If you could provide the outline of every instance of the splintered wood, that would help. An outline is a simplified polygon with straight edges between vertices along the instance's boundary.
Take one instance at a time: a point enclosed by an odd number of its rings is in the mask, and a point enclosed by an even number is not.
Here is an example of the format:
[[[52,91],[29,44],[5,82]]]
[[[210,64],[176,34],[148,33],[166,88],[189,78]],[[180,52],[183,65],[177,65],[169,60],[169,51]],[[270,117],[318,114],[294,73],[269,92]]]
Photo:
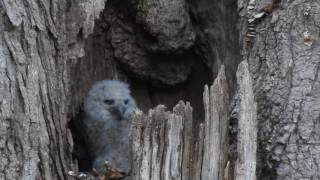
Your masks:
[[[131,133],[132,149],[132,167],[131,176],[133,179],[146,180],[180,180],[182,176],[188,177],[189,170],[188,170],[190,162],[190,151],[192,135],[192,109],[189,103],[185,104],[181,101],[174,109],[174,113],[172,113],[165,111],[165,107],[160,105],[153,110],[149,111],[148,115],[141,113],[136,113],[133,119],[132,134]]]
[[[214,83],[211,87],[205,86],[204,94],[203,96],[205,112],[205,117],[203,137],[204,138],[203,151],[203,157],[202,166],[201,179],[212,180],[223,180],[224,174],[224,170],[227,163],[228,145],[228,138],[229,116],[229,98],[228,93],[227,82],[225,74],[225,69],[223,65]]]
[[[239,127],[237,148],[238,152],[236,164],[235,169],[235,180],[256,180],[256,161],[257,139],[257,123],[256,104],[254,100],[254,96],[252,86],[252,82],[247,62],[243,61],[239,66],[237,71],[238,93],[240,102],[239,105],[238,125]]]
[[[132,162],[131,179],[137,180],[230,180],[234,173],[228,158],[229,140],[229,116],[230,100],[224,66],[222,66],[218,75],[214,83],[210,88],[206,85],[203,96],[205,113],[205,121],[200,125],[197,136],[193,134],[193,128],[192,109],[189,103],[179,102],[172,112],[166,111],[165,107],[161,105],[151,110],[146,114],[140,111],[135,114],[132,119],[131,138],[131,154]],[[239,150],[237,165],[237,179],[243,175],[249,176],[245,180],[253,180],[255,167],[256,134],[255,123],[255,104],[253,100],[253,96],[250,77],[246,68],[241,65],[238,75],[241,103],[239,104],[240,108],[239,130],[238,143]],[[249,149],[242,149],[247,145]]]

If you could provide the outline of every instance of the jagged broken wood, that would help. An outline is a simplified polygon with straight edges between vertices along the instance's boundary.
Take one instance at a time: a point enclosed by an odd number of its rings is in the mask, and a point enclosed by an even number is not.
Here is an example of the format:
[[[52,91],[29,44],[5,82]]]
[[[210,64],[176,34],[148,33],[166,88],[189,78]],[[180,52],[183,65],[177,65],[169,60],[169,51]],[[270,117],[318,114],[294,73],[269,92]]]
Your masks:
[[[210,88],[206,85],[203,96],[205,113],[205,122],[199,126],[199,133],[196,137],[192,132],[193,124],[192,113],[192,109],[189,103],[179,102],[172,112],[166,111],[165,107],[161,105],[145,114],[140,111],[135,114],[132,121],[131,137],[132,149],[132,167],[131,178],[134,180],[177,180],[228,180],[232,175],[236,175],[235,179],[255,180],[256,150],[256,122],[256,111],[250,75],[248,69],[248,65],[244,62],[239,67],[237,76],[238,80],[239,99],[237,107],[239,107],[239,117],[238,152],[235,173],[230,167],[230,160],[228,159],[229,141],[229,98],[227,80],[224,67],[223,65],[214,83]]]
[[[235,167],[235,180],[256,180],[256,161],[257,139],[257,122],[256,105],[253,92],[252,83],[247,61],[243,61],[239,65],[237,73],[238,93],[240,102],[238,104],[239,108],[238,121],[238,128],[237,159]]]
[[[229,100],[226,77],[223,65],[219,74],[210,90],[206,87],[204,95],[205,112],[206,119],[204,124],[200,126],[198,139],[193,147],[195,137],[192,132],[192,109],[189,103],[179,102],[172,112],[166,111],[164,106],[159,106],[145,114],[141,112],[136,113],[132,121],[133,123],[131,132],[132,148],[132,168],[131,177],[136,180],[165,180],[180,179],[184,180],[211,179],[222,179],[224,176],[224,170],[227,160],[228,132],[228,114]]]
[[[193,125],[186,120],[192,120],[192,109],[189,103],[185,104],[181,101],[174,109],[173,113],[165,111],[165,107],[161,105],[152,110],[146,115],[141,112],[136,113],[133,119],[132,134],[131,133],[132,147],[132,169],[131,176],[133,179],[146,180],[158,180],[162,179],[166,180],[173,179],[181,179],[182,176],[189,177],[185,173],[191,172],[188,169],[190,162],[190,141],[192,138],[192,133],[185,133],[191,130],[189,125]]]
[[[229,98],[228,93],[227,82],[225,74],[225,69],[223,65],[214,83],[209,90],[208,86],[205,86],[204,95],[203,95],[205,114],[204,130],[203,159],[202,166],[201,179],[223,180],[224,175],[224,170],[227,162],[228,146],[228,137],[229,115]]]

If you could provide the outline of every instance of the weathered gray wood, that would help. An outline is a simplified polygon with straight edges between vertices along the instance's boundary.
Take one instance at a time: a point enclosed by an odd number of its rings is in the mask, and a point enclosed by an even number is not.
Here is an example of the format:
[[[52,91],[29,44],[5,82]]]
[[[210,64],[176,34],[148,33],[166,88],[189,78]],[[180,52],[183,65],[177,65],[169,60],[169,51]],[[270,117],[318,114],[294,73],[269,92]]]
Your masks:
[[[225,70],[224,66],[221,66],[218,76],[209,90],[208,86],[205,86],[204,95],[203,95],[205,110],[205,114],[203,152],[203,159],[201,175],[201,180],[222,180],[224,176],[224,171],[227,160],[228,135],[229,119],[229,98],[228,93],[227,82],[225,74]]]
[[[257,139],[257,124],[256,103],[254,100],[254,96],[251,77],[248,67],[248,63],[244,60],[239,66],[237,73],[238,91],[239,102],[238,127],[237,159],[235,167],[235,180],[256,180],[256,161]]]
[[[132,156],[133,162],[131,175],[133,179],[150,180],[158,180],[163,179],[167,180],[172,179],[181,179],[181,165],[183,150],[183,146],[182,129],[183,131],[182,117],[165,111],[165,106],[159,106],[149,112],[147,116],[140,112],[133,117],[132,137]]]
[[[195,143],[194,148],[194,157],[192,158],[193,162],[192,165],[193,163],[192,175],[192,179],[196,180],[201,179],[201,173],[203,160],[203,156],[204,138],[204,124],[200,124],[199,129],[199,134]]]
[[[191,179],[189,180],[193,180],[193,176],[192,171],[193,162],[192,162],[194,157],[193,154],[193,150],[194,146],[193,145],[194,141],[193,132],[193,118],[192,114],[193,110],[188,101],[185,105],[181,100],[173,109],[173,112],[178,115],[182,116],[183,122],[182,120],[183,126],[183,147],[182,160],[182,164],[181,171],[182,175],[181,179],[186,180]]]
[[[172,113],[165,111],[165,106],[159,106],[152,110],[146,115],[139,111],[134,115],[132,122],[133,122],[131,133],[132,149],[132,170],[131,175],[132,179],[151,180],[191,179],[191,162],[192,152],[191,148],[192,138],[192,109],[189,103],[185,104],[181,101],[174,109]]]
[[[137,112],[133,118],[133,124],[131,132],[132,146],[132,178],[136,180],[139,179],[155,179],[159,180],[166,179],[199,180],[197,179],[209,180],[213,179],[220,180],[224,178],[225,167],[227,162],[228,144],[228,126],[229,98],[226,78],[224,70],[224,66],[222,66],[218,76],[214,83],[209,90],[206,85],[204,93],[206,119],[204,124],[200,125],[199,135],[195,145],[192,128],[193,123],[192,116],[192,109],[189,103],[185,104],[181,101],[173,110],[173,112],[166,112],[164,106],[159,106],[146,115],[141,112]]]

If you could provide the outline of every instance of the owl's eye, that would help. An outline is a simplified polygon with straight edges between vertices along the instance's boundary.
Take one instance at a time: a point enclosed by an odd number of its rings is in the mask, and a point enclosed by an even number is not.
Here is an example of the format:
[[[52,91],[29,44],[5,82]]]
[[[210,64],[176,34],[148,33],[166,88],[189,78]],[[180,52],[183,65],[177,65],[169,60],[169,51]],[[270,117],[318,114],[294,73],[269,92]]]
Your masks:
[[[124,104],[128,104],[129,102],[129,100],[127,98],[125,101],[124,99]]]
[[[112,105],[114,102],[114,100],[106,99],[102,102],[104,102],[104,104],[108,105]]]

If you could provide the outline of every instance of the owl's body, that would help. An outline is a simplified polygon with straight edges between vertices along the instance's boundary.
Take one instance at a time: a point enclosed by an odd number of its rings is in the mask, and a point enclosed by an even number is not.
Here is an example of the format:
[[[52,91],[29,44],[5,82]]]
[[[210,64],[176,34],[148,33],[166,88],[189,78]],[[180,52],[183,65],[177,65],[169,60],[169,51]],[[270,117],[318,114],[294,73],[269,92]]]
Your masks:
[[[135,101],[130,94],[130,91],[127,84],[114,80],[105,80],[98,82],[93,86],[85,100],[84,105],[85,117],[82,124],[84,132],[86,143],[89,149],[89,152],[93,159],[93,166],[99,173],[103,173],[105,169],[104,164],[105,160],[111,162],[115,167],[125,171],[129,171],[129,139],[130,123],[128,118],[133,112],[136,107]]]

